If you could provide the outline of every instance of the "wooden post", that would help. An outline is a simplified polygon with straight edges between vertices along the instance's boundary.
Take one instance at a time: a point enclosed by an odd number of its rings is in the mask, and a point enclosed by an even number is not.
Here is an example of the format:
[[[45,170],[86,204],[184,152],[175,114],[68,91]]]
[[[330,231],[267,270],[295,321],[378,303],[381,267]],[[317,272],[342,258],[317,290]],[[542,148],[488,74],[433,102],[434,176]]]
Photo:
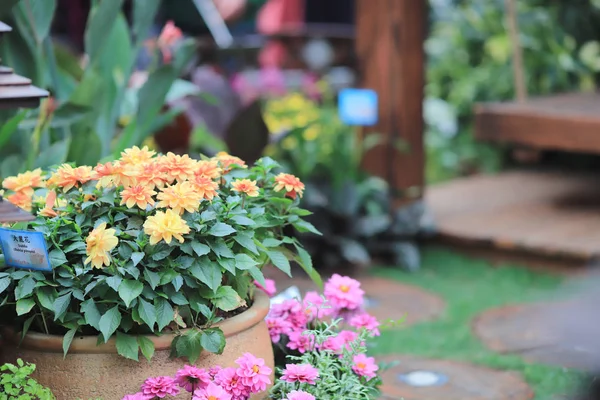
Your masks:
[[[421,198],[424,185],[423,111],[424,85],[424,41],[426,29],[426,15],[427,5],[425,0],[355,0],[357,25],[356,42],[359,72],[361,76],[361,87],[376,90],[379,97],[379,125],[364,131],[364,135],[371,133],[378,133],[382,135],[382,143],[367,153],[364,162],[366,170],[387,180],[392,188],[396,205],[404,204],[411,199]]]

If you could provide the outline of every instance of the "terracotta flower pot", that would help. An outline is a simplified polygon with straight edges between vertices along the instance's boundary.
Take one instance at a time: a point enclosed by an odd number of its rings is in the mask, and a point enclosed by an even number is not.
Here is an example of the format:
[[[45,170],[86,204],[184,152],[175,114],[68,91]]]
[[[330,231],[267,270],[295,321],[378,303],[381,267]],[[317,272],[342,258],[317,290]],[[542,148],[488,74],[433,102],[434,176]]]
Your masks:
[[[0,357],[0,365],[6,362],[14,363],[18,357],[37,366],[34,376],[41,384],[51,388],[58,400],[93,399],[100,398],[104,400],[121,400],[124,395],[137,392],[146,378],[165,375],[172,376],[187,363],[185,359],[173,359],[169,357],[173,335],[146,336],[155,343],[156,351],[151,363],[141,357],[140,362],[126,359],[117,354],[114,338],[105,344],[97,345],[97,337],[76,337],[73,341],[67,357],[63,360],[62,337],[35,333],[27,333],[20,347],[16,347],[20,336],[11,330],[5,330],[2,351]],[[274,368],[273,353],[269,333],[264,319],[269,311],[269,298],[260,291],[256,291],[254,303],[248,310],[218,324],[228,340],[223,354],[217,355],[204,351],[196,363],[197,367],[208,368],[217,364],[223,367],[236,367],[235,360],[247,351],[258,357],[263,358],[269,367]],[[185,392],[175,398],[189,400],[190,394]]]

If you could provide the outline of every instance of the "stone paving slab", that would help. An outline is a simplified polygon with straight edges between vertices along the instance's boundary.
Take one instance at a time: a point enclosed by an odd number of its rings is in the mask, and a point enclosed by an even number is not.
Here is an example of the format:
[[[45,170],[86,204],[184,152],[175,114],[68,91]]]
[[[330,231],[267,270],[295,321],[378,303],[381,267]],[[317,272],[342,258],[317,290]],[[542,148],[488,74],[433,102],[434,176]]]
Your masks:
[[[391,400],[495,400],[525,400],[533,398],[534,393],[518,373],[511,371],[504,371],[496,370],[463,362],[422,358],[408,355],[397,354],[380,357],[376,357],[377,362],[399,362],[398,364],[383,373],[382,399]],[[417,371],[426,371],[438,374],[445,379],[432,386],[412,386],[402,380],[408,375]]]
[[[404,320],[400,326],[405,326],[434,319],[442,313],[445,307],[444,301],[438,296],[417,287],[409,285],[393,280],[367,276],[360,276],[356,278],[361,282],[361,287],[365,292],[367,311],[372,314],[381,321],[394,320]],[[316,285],[308,278],[291,278],[276,272],[265,275],[275,280],[279,292],[291,286],[297,286],[302,293],[312,290],[317,290]],[[327,277],[323,277],[324,282]]]

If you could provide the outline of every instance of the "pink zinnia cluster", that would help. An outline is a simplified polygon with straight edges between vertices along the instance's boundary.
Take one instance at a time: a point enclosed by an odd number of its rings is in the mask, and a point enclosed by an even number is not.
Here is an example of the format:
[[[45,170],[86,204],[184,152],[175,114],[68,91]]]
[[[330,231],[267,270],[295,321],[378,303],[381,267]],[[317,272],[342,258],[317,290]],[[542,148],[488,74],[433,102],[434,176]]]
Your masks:
[[[364,292],[360,287],[360,282],[349,277],[342,276],[338,274],[334,274],[326,283],[324,287],[324,294],[332,307],[338,310],[355,310],[361,307],[364,301]]]
[[[195,366],[186,365],[176,373],[175,382],[182,388],[188,392],[192,393],[199,388],[204,388],[208,386],[212,379],[208,372],[204,369],[195,367]]]
[[[375,377],[378,367],[373,357],[368,357],[364,354],[358,354],[353,357],[353,364],[352,369],[357,375],[366,377],[368,381],[369,380]]]
[[[287,396],[287,400],[316,400],[314,396],[306,392],[299,390],[300,391],[295,390],[290,392]]]
[[[365,329],[369,331],[374,336],[380,336],[380,332],[378,328],[380,324],[375,317],[365,312],[357,315],[351,318],[349,322],[349,325],[355,328],[360,329]]]
[[[319,371],[310,364],[287,364],[285,369],[281,378],[284,381],[291,383],[297,382],[302,383],[306,383],[314,385],[319,377]]]
[[[141,393],[151,399],[156,398],[164,398],[168,395],[174,396],[178,394],[180,390],[175,381],[172,377],[166,376],[160,376],[153,378],[149,378],[142,384],[141,389]]]

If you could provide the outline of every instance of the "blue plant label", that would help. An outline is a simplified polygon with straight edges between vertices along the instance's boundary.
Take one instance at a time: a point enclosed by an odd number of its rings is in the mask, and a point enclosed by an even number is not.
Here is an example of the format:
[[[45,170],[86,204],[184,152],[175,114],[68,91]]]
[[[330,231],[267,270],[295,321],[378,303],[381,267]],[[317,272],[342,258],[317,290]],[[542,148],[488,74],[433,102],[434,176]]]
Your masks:
[[[342,122],[348,125],[369,126],[375,125],[378,121],[378,98],[377,94],[374,90],[366,89],[344,89],[339,92],[338,99],[339,116]]]
[[[51,264],[46,242],[43,233],[39,232],[18,230],[4,228],[0,228],[0,244],[6,265],[11,267],[31,270],[52,271]]]

